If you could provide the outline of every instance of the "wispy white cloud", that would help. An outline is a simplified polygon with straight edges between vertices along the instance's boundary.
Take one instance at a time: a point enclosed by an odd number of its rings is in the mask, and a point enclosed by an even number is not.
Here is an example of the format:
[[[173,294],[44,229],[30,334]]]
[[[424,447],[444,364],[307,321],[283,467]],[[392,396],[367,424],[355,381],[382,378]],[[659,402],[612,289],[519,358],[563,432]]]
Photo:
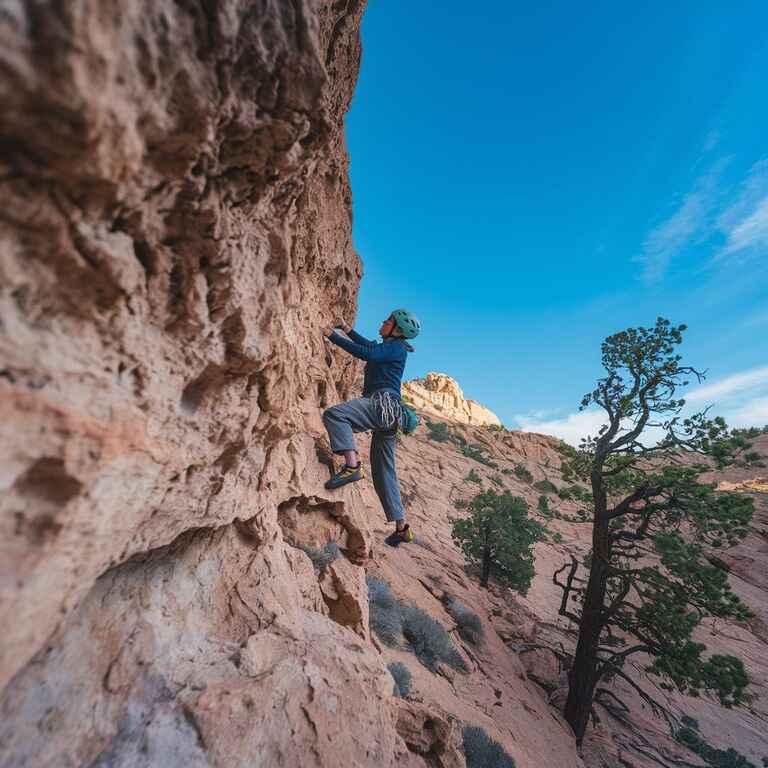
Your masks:
[[[763,200],[759,202],[754,211],[730,230],[728,234],[728,241],[722,252],[724,256],[760,245],[768,247],[768,195]]]
[[[648,285],[657,283],[663,279],[674,259],[687,247],[704,242],[715,237],[723,244],[718,246],[712,240],[713,255],[702,264],[703,268],[727,266],[732,263],[742,263],[768,253],[768,158],[755,163],[736,188],[724,188],[721,182],[722,173],[729,162],[729,158],[721,158],[710,167],[708,171],[697,177],[691,189],[683,198],[669,217],[649,232],[643,243],[641,253],[634,260],[642,263],[642,279]]]
[[[721,136],[720,132],[716,129],[712,129],[707,134],[704,141],[703,150],[705,153],[710,151],[716,147],[720,140]]]
[[[692,190],[686,195],[672,216],[652,230],[644,241],[641,254],[635,259],[643,264],[642,279],[647,284],[654,284],[662,279],[674,257],[692,242],[698,240],[708,232],[710,215],[717,195],[717,184],[723,163],[719,163],[697,179]]]
[[[744,392],[763,386],[768,386],[768,365],[737,373],[689,391],[684,396],[687,404],[696,404],[706,402],[718,403],[728,399],[738,393],[743,395]]]
[[[717,226],[726,238],[725,244],[715,255],[713,262],[721,262],[727,260],[745,260],[759,253],[765,253],[768,249],[768,158],[755,164],[741,185],[739,193],[734,202],[724,209],[718,218]]]
[[[732,427],[761,426],[768,425],[768,397],[756,397],[746,401],[737,407],[726,411],[722,414],[731,428]]]
[[[757,327],[768,324],[768,308],[763,310],[759,310],[749,315],[743,322],[743,327],[748,328]]]
[[[561,438],[571,445],[578,446],[582,438],[591,435],[596,435],[599,429],[607,420],[605,411],[588,410],[570,414],[561,418],[545,420],[536,417],[535,413],[516,415],[514,419],[522,430],[555,436]]]

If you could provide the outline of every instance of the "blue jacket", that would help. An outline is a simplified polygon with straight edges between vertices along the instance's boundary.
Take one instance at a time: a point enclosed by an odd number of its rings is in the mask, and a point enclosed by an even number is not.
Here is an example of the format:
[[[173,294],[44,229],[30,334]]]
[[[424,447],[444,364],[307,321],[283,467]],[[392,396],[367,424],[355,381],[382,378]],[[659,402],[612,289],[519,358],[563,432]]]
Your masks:
[[[364,372],[363,396],[367,397],[377,390],[384,389],[388,390],[400,398],[401,382],[409,349],[412,349],[404,339],[396,338],[387,339],[380,343],[368,340],[351,329],[348,334],[352,341],[335,331],[328,337],[330,341],[356,357],[366,361]]]

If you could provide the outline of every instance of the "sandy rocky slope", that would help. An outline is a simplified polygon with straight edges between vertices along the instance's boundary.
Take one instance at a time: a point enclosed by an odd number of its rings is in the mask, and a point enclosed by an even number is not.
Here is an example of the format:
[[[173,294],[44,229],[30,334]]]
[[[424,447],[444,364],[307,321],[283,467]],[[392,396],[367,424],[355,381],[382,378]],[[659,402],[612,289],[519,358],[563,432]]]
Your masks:
[[[524,648],[537,641],[572,643],[556,620],[549,573],[571,549],[583,548],[583,533],[556,521],[564,541],[540,546],[538,578],[526,599],[478,589],[448,537],[454,500],[472,491],[464,479],[473,466],[488,484],[488,468],[418,431],[400,446],[401,481],[421,544],[393,550],[384,547],[382,516],[369,480],[330,493],[322,409],[359,393],[360,364],[322,340],[320,326],[354,315],[362,266],[351,245],[351,202],[343,128],[360,61],[359,26],[364,4],[358,0],[176,0],[146,4],[43,1],[7,4],[0,13],[0,432],[0,621],[0,767],[13,767],[462,766],[461,723],[479,724],[504,744],[519,766],[646,765],[644,753],[680,754],[651,717],[632,729],[605,720],[580,758],[555,705],[561,681],[554,654]],[[698,716],[712,743],[737,746],[752,757],[766,753],[765,507],[751,538],[731,555],[735,581],[759,613],[749,625],[713,627],[713,643],[739,644],[761,686],[750,713],[725,713],[704,703],[679,702]],[[414,601],[450,629],[469,671],[428,673],[406,649],[381,646],[369,630],[366,574],[386,578],[399,598]],[[524,463],[536,477],[558,480],[556,440],[456,422],[468,441],[484,445],[502,468]],[[458,639],[442,601],[447,593],[474,607],[486,628],[477,647]],[[414,675],[410,698],[396,698],[386,665],[397,657]],[[342,554],[320,574],[303,548],[337,543]],[[531,488],[502,473],[501,483],[533,500]]]

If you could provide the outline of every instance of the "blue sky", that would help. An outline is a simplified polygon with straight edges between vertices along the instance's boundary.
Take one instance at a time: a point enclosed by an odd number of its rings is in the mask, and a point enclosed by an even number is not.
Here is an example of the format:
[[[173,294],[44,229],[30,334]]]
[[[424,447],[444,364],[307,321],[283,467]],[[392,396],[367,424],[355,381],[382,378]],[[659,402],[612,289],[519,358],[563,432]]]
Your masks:
[[[355,245],[364,263],[356,328],[372,337],[392,307],[409,307],[424,326],[407,365],[406,379],[441,370],[457,379],[466,395],[492,408],[507,426],[552,432],[572,439],[595,424],[595,416],[576,413],[581,397],[601,374],[600,345],[605,336],[632,325],[652,325],[659,314],[690,327],[681,350],[686,362],[708,370],[706,400],[735,424],[768,424],[768,6],[765,2],[593,3],[422,3],[370,0],[363,22],[363,64],[346,128],[351,160]]]

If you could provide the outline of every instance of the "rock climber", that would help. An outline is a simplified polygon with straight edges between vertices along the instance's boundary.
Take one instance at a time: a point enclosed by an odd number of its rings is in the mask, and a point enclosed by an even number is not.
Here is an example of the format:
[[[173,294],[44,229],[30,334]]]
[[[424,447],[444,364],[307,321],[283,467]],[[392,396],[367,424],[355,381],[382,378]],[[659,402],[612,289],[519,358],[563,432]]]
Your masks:
[[[393,546],[413,541],[414,535],[406,520],[396,473],[395,456],[397,427],[402,417],[401,394],[401,382],[408,353],[415,349],[407,342],[420,332],[420,321],[407,309],[395,309],[380,327],[381,343],[366,339],[344,323],[337,325],[349,338],[330,327],[323,329],[324,337],[356,357],[366,361],[362,396],[328,408],[321,414],[328,433],[332,452],[345,457],[346,464],[324,484],[328,490],[363,479],[364,470],[355,446],[353,433],[372,430],[370,458],[373,483],[388,521],[395,522],[395,531],[384,541]]]

